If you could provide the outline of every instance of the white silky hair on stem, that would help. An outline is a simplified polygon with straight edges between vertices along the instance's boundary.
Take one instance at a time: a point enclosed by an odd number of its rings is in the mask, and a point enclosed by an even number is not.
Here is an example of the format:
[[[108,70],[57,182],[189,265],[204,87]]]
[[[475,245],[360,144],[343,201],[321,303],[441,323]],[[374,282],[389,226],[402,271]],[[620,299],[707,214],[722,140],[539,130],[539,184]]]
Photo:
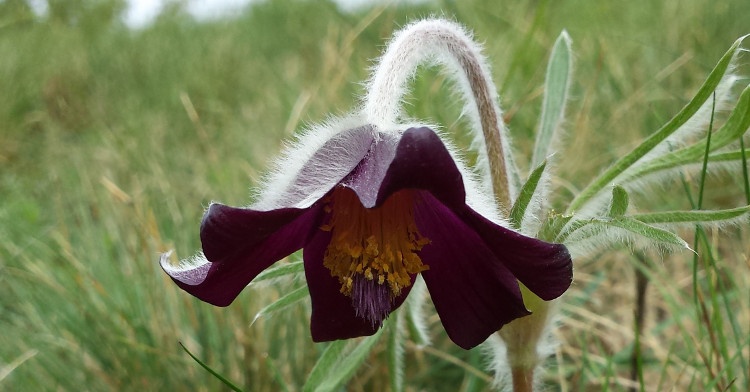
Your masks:
[[[281,207],[285,193],[296,181],[295,175],[325,143],[337,134],[346,130],[369,125],[376,132],[402,132],[409,127],[424,126],[403,118],[401,108],[408,83],[422,63],[437,63],[445,66],[456,83],[466,102],[464,110],[470,119],[479,156],[476,170],[469,170],[454,147],[436,125],[426,125],[438,132],[462,174],[467,196],[467,204],[496,223],[507,226],[505,218],[517,191],[517,175],[500,109],[497,103],[497,93],[489,75],[488,67],[479,47],[462,27],[455,23],[437,19],[426,19],[409,25],[394,35],[366,86],[367,92],[359,111],[340,118],[333,118],[320,125],[311,127],[301,133],[293,143],[289,144],[257,189],[251,208],[265,210]],[[342,178],[342,173],[332,170],[321,170],[321,178],[315,180],[316,184],[333,185]],[[318,194],[312,196],[296,207],[306,207]],[[492,178],[502,178],[494,184],[489,174],[493,171]],[[318,192],[326,187],[320,185]]]
[[[508,345],[497,333],[492,335],[480,346],[485,358],[487,358],[486,368],[492,371],[494,376],[492,386],[495,390],[505,392],[512,392],[512,381],[511,368],[508,362]],[[554,334],[554,330],[560,322],[560,311],[559,313],[560,299],[547,302],[549,308],[547,311],[540,337],[537,341],[534,348],[538,361],[535,367],[537,370],[543,368],[547,359],[551,358],[559,346],[559,342]],[[535,371],[533,384],[539,386],[541,383],[543,372]]]
[[[395,34],[387,49],[375,67],[371,78],[367,84],[367,92],[362,110],[365,120],[382,129],[392,128],[404,117],[401,108],[408,83],[413,77],[418,67],[424,63],[443,65],[458,87],[465,101],[464,113],[469,117],[479,155],[477,166],[478,172],[483,176],[484,184],[492,190],[500,208],[506,216],[517,195],[519,178],[513,157],[508,131],[502,120],[502,112],[498,104],[498,94],[492,81],[488,66],[479,46],[462,26],[443,19],[426,19],[411,24]]]

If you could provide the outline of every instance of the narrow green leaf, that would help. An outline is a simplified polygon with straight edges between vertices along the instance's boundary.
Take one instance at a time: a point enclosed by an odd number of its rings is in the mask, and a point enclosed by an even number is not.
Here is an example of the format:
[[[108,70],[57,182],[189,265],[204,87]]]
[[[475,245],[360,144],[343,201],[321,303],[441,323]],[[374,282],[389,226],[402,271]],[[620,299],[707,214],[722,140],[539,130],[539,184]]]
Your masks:
[[[736,161],[743,162],[743,151],[741,148],[740,150],[726,151],[714,153],[709,156],[709,161],[714,163],[718,163],[722,162],[726,163]],[[742,142],[742,138],[740,138],[740,142]],[[750,198],[746,201],[750,202]]]
[[[640,221],[627,217],[619,217],[605,222],[605,224],[617,227],[656,241],[678,246],[685,248],[689,248],[686,242],[681,238],[672,232],[651,226]]]
[[[645,223],[627,216],[622,216],[611,219],[594,219],[578,221],[573,222],[568,230],[560,236],[560,241],[564,242],[575,232],[586,227],[596,227],[606,231],[608,227],[616,227],[658,242],[674,245],[685,248],[689,248],[686,242],[681,238],[675,234],[666,230],[651,226]],[[590,235],[595,235],[601,231],[592,231]]]
[[[303,388],[303,392],[310,392],[319,391],[318,387],[323,383],[339,362],[349,340],[339,340],[328,343],[321,356],[314,366]]]
[[[303,260],[293,262],[281,264],[265,270],[259,274],[253,279],[253,283],[271,279],[280,277],[288,275],[300,273],[304,271]]]
[[[257,313],[251,323],[251,325],[260,318],[290,306],[306,298],[308,294],[308,289],[307,284],[292,291],[266,306]]]
[[[748,161],[746,156],[746,152],[744,144],[744,139],[740,137],[740,153],[742,165],[743,179],[744,189],[747,203],[750,203],[750,177],[748,173]]]
[[[735,141],[743,136],[750,126],[750,86],[744,90],[740,96],[737,104],[727,120],[722,127],[711,135],[710,151],[715,151]],[[707,143],[708,136],[700,141],[687,147],[674,151],[672,151],[646,164],[632,175],[628,177],[626,181],[659,171],[670,169],[683,165],[697,163],[703,161]]]
[[[610,217],[618,217],[622,216],[626,213],[629,203],[629,197],[627,191],[622,187],[618,185],[618,186],[613,187],[612,203],[611,204],[609,214]]]
[[[380,328],[374,335],[361,339],[349,353],[341,357],[335,367],[330,369],[326,377],[322,379],[320,383],[313,388],[314,392],[329,392],[337,389],[351,379],[370,353],[380,337],[383,333],[384,328]],[[305,384],[305,390],[307,390],[307,384]]]
[[[631,218],[647,224],[682,223],[694,223],[696,224],[710,222],[717,222],[731,220],[746,214],[750,213],[750,206],[720,210],[706,210],[684,211],[675,211],[652,213],[640,214],[632,215]]]
[[[518,197],[511,210],[510,215],[510,224],[516,229],[520,229],[527,209],[539,183],[547,163],[545,159],[530,175],[529,178],[520,190]]]
[[[202,367],[223,383],[228,387],[234,391],[239,392],[243,391],[222,375],[215,371],[194,355],[190,352],[182,342],[178,342],[185,352],[195,361]]]
[[[562,215],[552,212],[544,222],[538,234],[538,238],[546,241],[559,242],[564,242],[561,236],[561,232],[572,219],[573,215]]]
[[[423,306],[426,299],[426,286],[421,276],[418,276],[414,283],[411,291],[404,304],[407,311],[405,315],[406,326],[409,332],[409,335],[414,343],[419,346],[426,345],[430,342],[427,325],[425,325],[424,306]]]
[[[563,31],[557,39],[553,47],[547,67],[541,116],[532,159],[532,167],[539,166],[549,153],[550,146],[561,124],[564,120],[566,103],[568,98],[573,66],[573,58],[571,48],[571,40],[567,32]]]
[[[723,78],[742,42],[747,37],[740,37],[721,58],[704,83],[690,102],[666,124],[644,141],[632,151],[617,161],[600,175],[578,194],[571,203],[567,211],[569,214],[577,211],[609,184],[619,175],[672,134],[691,118],[709,98]]]
[[[389,326],[387,348],[386,353],[390,379],[390,387],[392,392],[402,392],[405,388],[404,379],[405,353],[403,345],[406,338],[404,329],[404,319],[406,315],[406,310],[402,307],[401,310],[392,313],[389,317]]]

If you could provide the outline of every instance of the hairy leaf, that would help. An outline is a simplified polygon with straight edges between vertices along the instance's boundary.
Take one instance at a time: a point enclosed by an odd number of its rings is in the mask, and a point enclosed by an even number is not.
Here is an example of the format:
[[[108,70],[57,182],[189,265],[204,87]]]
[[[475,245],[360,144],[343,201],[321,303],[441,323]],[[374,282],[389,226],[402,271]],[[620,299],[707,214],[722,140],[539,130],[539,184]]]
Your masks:
[[[569,95],[569,90],[573,67],[573,59],[571,47],[571,40],[567,32],[563,31],[559,36],[554,44],[547,68],[541,117],[533,153],[532,167],[540,166],[549,154],[551,145],[555,139],[555,135],[564,120],[566,103]]]
[[[293,262],[281,264],[265,270],[259,274],[253,279],[253,283],[289,275],[300,273],[304,271],[303,260]]]
[[[622,187],[618,185],[618,186],[613,187],[612,203],[611,204],[609,214],[610,217],[619,217],[623,216],[626,212],[629,204],[629,197],[627,191]]]
[[[258,320],[260,318],[292,305],[308,297],[308,289],[307,284],[290,292],[261,309],[255,316],[251,324]]]
[[[710,97],[730,67],[741,43],[747,37],[742,37],[735,42],[719,61],[691,101],[666,124],[645,140],[632,151],[617,161],[594,180],[575,197],[568,209],[569,214],[580,209],[618,176],[676,131],[692,117]]]
[[[530,175],[528,179],[521,189],[519,195],[512,208],[510,214],[510,221],[513,227],[517,229],[520,229],[527,210],[537,188],[547,163],[545,159]]]
[[[632,218],[641,222],[648,224],[681,223],[698,224],[702,223],[727,221],[735,219],[750,212],[750,206],[739,207],[739,208],[719,210],[681,211],[675,211],[651,213],[631,215]]]

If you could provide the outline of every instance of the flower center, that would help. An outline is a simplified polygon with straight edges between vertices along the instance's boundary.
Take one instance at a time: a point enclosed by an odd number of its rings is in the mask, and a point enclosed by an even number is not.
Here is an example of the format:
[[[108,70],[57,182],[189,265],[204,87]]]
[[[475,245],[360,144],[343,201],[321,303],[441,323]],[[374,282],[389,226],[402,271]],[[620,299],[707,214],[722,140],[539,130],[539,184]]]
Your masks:
[[[382,321],[390,311],[392,300],[400,294],[402,289],[411,285],[411,275],[427,270],[428,266],[424,265],[417,253],[422,247],[430,242],[418,232],[414,219],[415,191],[407,190],[396,192],[380,207],[371,209],[364,208],[354,192],[342,187],[334,189],[327,202],[324,210],[329,216],[328,223],[321,227],[322,231],[332,231],[332,237],[324,256],[323,264],[341,284],[341,293],[351,297],[357,314],[373,321]]]

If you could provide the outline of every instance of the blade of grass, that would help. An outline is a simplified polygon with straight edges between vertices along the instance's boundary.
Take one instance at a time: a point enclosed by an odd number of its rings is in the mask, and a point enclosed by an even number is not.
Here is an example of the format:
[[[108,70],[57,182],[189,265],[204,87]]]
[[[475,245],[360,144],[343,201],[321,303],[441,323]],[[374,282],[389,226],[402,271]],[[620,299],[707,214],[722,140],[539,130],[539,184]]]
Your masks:
[[[746,152],[744,144],[744,138],[740,138],[740,147],[742,167],[743,177],[743,182],[745,195],[746,199],[746,203],[750,204],[750,179],[748,175],[748,163],[746,155]]]
[[[722,358],[726,362],[729,357],[727,341],[724,332],[724,323],[719,310],[721,306],[718,298],[722,297],[726,303],[725,293],[717,291],[712,278],[707,280],[708,288],[714,316],[709,318],[708,309],[695,280],[694,281],[694,294],[698,296],[696,300],[698,304],[699,318],[705,325],[710,337],[710,346],[716,357],[718,369],[722,369]],[[697,205],[698,210],[702,209],[709,156],[712,140],[715,103],[715,94],[712,113],[706,138],[706,143],[699,185]],[[717,268],[711,247],[705,232],[699,225],[695,233],[694,245],[697,250],[699,239],[703,243],[707,256],[703,267],[708,271],[717,272]],[[698,253],[693,254],[694,279],[697,278]],[[727,367],[726,371],[728,379],[733,379],[733,370]],[[750,87],[744,91],[750,91]]]
[[[242,392],[242,390],[226,378],[211,368],[202,361],[192,354],[182,342],[178,342],[184,351],[195,361],[202,367],[223,383],[232,390],[236,392]]]

